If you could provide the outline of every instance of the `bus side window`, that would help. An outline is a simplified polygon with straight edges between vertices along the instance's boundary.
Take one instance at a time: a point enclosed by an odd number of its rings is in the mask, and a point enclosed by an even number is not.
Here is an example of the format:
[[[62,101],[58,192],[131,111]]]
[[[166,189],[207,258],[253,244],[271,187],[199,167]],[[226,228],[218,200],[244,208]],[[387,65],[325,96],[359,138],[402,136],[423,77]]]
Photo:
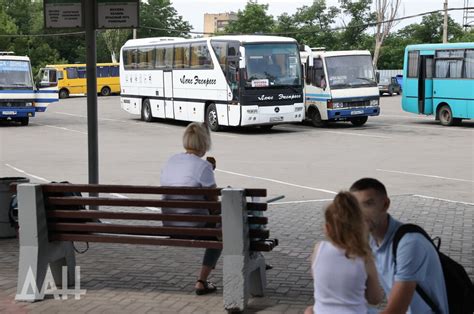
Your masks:
[[[315,59],[312,73],[311,84],[315,86],[324,89],[326,88],[326,80],[324,72],[323,63],[321,59]]]
[[[78,77],[78,73],[76,68],[66,68],[66,72],[68,80],[69,79],[77,79]]]
[[[110,76],[113,77],[118,77],[119,75],[119,66],[111,66],[110,69]]]

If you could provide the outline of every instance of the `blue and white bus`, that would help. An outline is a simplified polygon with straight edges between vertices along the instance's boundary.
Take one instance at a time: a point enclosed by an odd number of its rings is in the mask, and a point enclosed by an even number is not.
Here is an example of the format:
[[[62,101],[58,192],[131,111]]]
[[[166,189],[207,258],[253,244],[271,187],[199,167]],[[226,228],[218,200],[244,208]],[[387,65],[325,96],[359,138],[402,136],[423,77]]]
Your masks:
[[[19,122],[24,126],[28,125],[30,117],[34,117],[37,112],[44,112],[49,104],[58,100],[57,88],[49,84],[43,89],[39,90],[35,87],[29,58],[25,56],[14,56],[12,52],[0,52],[0,120],[6,120]]]
[[[426,115],[435,115],[435,119],[443,125],[449,126],[459,124],[462,119],[474,119],[474,43],[430,44],[410,45],[406,47],[404,61],[404,74],[402,106],[404,111]]]

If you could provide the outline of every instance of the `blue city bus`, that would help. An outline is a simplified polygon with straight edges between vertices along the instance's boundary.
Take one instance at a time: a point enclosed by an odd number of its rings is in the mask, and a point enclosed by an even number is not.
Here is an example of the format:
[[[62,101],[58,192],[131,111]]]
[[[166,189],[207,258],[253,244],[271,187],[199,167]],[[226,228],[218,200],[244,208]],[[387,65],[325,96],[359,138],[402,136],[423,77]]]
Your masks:
[[[404,111],[426,115],[435,115],[435,119],[440,121],[442,125],[450,126],[459,124],[464,119],[474,119],[474,42],[469,43],[432,44],[408,45],[405,50],[403,74],[403,88],[402,107]]]

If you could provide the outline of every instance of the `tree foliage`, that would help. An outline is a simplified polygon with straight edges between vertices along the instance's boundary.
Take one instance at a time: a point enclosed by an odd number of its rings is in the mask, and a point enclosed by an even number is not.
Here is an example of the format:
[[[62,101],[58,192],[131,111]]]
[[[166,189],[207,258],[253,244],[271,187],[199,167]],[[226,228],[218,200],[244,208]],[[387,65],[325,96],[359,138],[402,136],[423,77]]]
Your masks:
[[[188,37],[188,33],[192,28],[189,22],[183,20],[182,16],[178,15],[177,11],[172,6],[170,0],[149,0],[146,2],[140,2],[140,28],[137,33],[139,38],[167,36],[176,37]]]
[[[232,21],[225,27],[225,33],[240,34],[270,33],[273,32],[273,28],[275,23],[273,17],[267,13],[269,5],[267,4],[259,4],[255,1],[248,1],[246,5],[244,10],[239,10],[237,14],[237,21]]]

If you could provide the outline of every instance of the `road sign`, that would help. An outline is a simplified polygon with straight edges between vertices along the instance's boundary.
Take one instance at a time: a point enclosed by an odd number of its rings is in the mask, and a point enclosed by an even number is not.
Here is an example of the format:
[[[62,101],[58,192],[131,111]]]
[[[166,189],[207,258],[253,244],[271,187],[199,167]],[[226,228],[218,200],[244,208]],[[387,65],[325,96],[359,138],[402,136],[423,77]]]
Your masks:
[[[96,12],[97,20],[96,27],[97,29],[112,28],[137,28],[139,19],[138,17],[139,7],[139,0],[96,0]]]
[[[83,28],[83,4],[82,0],[44,0],[44,14],[45,28]]]

